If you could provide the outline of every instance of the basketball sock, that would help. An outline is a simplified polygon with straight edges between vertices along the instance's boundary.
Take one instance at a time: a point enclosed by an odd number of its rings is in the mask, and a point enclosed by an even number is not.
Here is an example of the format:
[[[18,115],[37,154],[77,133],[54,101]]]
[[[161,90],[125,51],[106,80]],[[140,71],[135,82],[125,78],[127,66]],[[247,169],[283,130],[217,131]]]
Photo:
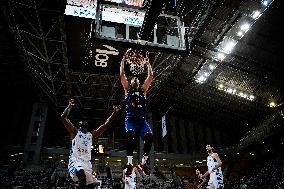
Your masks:
[[[133,156],[127,156],[127,161],[128,159],[127,165],[131,164],[132,166],[133,162],[132,164]]]

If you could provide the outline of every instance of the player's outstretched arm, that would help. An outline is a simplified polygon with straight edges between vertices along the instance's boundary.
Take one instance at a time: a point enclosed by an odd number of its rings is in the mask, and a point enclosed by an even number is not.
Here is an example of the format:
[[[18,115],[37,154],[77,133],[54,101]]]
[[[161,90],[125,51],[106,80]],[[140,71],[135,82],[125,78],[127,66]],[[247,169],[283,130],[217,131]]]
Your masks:
[[[61,115],[61,120],[72,138],[74,138],[77,133],[77,129],[68,118],[68,116],[72,107],[76,104],[74,104],[74,99],[70,99],[69,102],[68,106],[65,109]]]
[[[146,94],[146,93],[152,82],[154,78],[153,73],[153,71],[150,63],[149,60],[148,53],[145,59],[144,58],[145,63],[147,66],[147,71],[148,69],[147,73],[148,71],[147,78],[145,80],[144,85],[143,83],[142,88],[145,94]]]
[[[92,131],[93,138],[97,138],[98,137],[109,127],[110,123],[113,119],[115,115],[120,109],[120,107],[115,106],[113,107],[113,111],[112,113],[107,119],[104,124],[103,124],[97,129]]]
[[[125,70],[124,65],[125,67],[125,62],[126,62],[128,58],[128,54],[131,49],[128,49],[126,53],[124,55],[120,65],[120,80],[125,92],[126,93],[127,93],[129,86],[129,84],[127,78],[125,74]]]

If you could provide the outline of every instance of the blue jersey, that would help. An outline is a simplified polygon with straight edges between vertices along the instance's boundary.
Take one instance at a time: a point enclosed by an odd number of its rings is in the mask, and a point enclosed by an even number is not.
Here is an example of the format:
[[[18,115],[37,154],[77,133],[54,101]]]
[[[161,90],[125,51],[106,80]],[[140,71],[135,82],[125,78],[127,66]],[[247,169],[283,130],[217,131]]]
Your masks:
[[[144,118],[145,116],[145,96],[143,91],[140,87],[136,89],[136,88],[131,87],[128,91],[126,98],[126,113],[128,118]]]

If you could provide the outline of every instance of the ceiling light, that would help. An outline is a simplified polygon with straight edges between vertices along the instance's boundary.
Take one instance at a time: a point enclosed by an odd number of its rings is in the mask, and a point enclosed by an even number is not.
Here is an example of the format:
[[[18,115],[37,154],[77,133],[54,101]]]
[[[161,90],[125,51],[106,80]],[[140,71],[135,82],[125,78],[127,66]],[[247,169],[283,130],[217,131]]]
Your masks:
[[[163,159],[164,162],[166,159]]]
[[[98,161],[100,159],[95,159],[95,161]]]
[[[223,51],[226,53],[230,53],[233,49],[236,44],[236,42],[234,41],[230,41],[224,46]]]
[[[263,0],[262,3],[265,7],[266,6],[268,5],[268,0]]]
[[[209,67],[210,70],[212,70],[216,67],[212,64],[210,64]]]
[[[226,57],[224,53],[219,53],[218,52],[217,57],[220,61],[223,61],[225,58]]]
[[[240,97],[244,98],[248,100],[252,100],[251,101],[255,100],[255,97],[252,95],[247,94],[243,92],[237,90],[237,89],[226,86],[223,86],[225,85],[220,83],[217,87],[219,90],[222,90],[232,95],[236,95]]]
[[[261,14],[261,12],[259,11],[254,11],[252,15],[253,20],[254,19],[258,19]]]
[[[242,37],[244,35],[243,32],[240,31],[236,34],[240,37]]]
[[[208,72],[204,72],[203,74],[206,78],[207,76],[208,78],[209,74]]]
[[[180,166],[183,166],[183,164],[180,164]]]
[[[223,84],[219,84],[218,87],[218,89],[222,90],[224,87],[224,85]]]
[[[248,23],[243,24],[240,28],[241,30],[246,32],[247,31],[249,30],[250,26]]]
[[[269,103],[269,107],[273,108],[274,107],[276,106],[276,103],[272,101],[272,102]]]
[[[255,98],[255,96],[251,95],[249,97],[250,100],[254,100]]]
[[[202,75],[200,76],[195,80],[199,83],[204,83],[202,82],[206,81],[206,77],[205,77]]]
[[[119,159],[116,161],[121,162],[121,160]]]
[[[233,89],[229,88],[228,87],[227,92],[232,94],[233,93]]]

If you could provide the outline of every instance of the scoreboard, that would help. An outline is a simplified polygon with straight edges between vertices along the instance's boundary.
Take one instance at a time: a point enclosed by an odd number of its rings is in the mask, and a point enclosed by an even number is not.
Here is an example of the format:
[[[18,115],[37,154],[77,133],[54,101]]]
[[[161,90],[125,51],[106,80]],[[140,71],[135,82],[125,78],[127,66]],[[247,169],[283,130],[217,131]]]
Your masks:
[[[145,12],[137,9],[125,8],[123,8],[123,5],[132,5],[138,8],[142,5],[142,0],[122,1],[124,3],[118,3],[118,1],[110,0],[109,0],[105,2],[114,2],[119,4],[117,5],[122,5],[122,7],[114,6],[108,6],[102,5],[102,20],[117,23],[129,24],[138,26],[142,26],[144,20]],[[67,1],[67,4],[65,10],[65,15],[94,19],[96,18],[96,11],[97,1],[95,0],[90,3],[86,1],[72,0],[74,1]]]

